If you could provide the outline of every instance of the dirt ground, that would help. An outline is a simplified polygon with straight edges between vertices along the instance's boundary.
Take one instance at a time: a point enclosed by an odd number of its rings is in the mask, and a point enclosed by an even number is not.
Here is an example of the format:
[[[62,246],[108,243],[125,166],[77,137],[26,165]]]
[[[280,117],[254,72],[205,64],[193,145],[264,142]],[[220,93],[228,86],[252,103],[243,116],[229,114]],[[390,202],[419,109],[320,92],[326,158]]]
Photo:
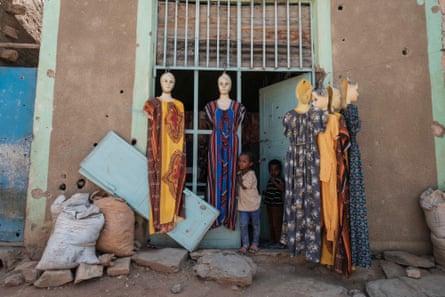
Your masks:
[[[163,296],[199,297],[210,296],[215,297],[238,296],[248,297],[259,296],[281,297],[292,296],[303,296],[298,294],[298,285],[294,282],[299,278],[304,278],[308,277],[331,284],[342,286],[348,289],[359,289],[363,292],[366,281],[384,277],[377,261],[373,261],[373,268],[369,270],[359,269],[348,278],[342,276],[320,265],[301,261],[291,261],[269,256],[262,257],[257,255],[252,258],[257,265],[257,272],[252,285],[247,287],[219,284],[213,281],[199,279],[193,272],[194,261],[189,259],[180,272],[168,274],[154,271],[149,268],[136,265],[132,263],[130,275],[115,277],[106,276],[81,282],[75,285],[71,283],[59,287],[44,289],[37,288],[31,285],[24,285],[17,287],[0,287],[0,297],[84,297],[88,296],[103,297],[144,297]],[[181,284],[181,293],[174,294],[169,290],[176,284]],[[6,269],[0,269],[0,276],[1,284],[7,274]]]

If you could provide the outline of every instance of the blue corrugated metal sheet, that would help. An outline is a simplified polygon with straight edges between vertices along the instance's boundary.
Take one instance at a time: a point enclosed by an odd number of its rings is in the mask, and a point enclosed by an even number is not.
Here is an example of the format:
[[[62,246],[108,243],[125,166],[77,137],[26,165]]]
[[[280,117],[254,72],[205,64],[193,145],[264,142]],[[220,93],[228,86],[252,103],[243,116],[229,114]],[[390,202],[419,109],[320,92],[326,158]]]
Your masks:
[[[30,151],[30,147],[32,139],[32,129],[37,71],[35,68],[0,67],[0,241],[7,242],[19,242],[23,241],[24,218],[26,207],[26,197],[28,182]]]

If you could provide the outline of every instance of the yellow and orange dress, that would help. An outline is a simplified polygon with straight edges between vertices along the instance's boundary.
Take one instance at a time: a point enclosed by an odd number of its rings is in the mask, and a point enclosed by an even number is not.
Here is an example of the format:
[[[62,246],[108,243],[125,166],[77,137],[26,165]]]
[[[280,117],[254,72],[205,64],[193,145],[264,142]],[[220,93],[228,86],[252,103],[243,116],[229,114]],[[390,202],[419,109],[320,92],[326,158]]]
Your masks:
[[[334,265],[334,253],[333,248],[336,241],[336,237],[338,233],[338,224],[339,216],[338,209],[337,186],[337,170],[336,147],[336,143],[339,131],[339,122],[337,117],[333,114],[329,114],[326,129],[325,131],[318,134],[317,141],[320,154],[320,173],[321,195],[322,225],[324,229],[322,233],[322,247],[320,263],[328,265]]]
[[[143,108],[148,117],[147,140],[147,149],[148,173],[150,205],[149,230],[150,234],[159,233],[165,233],[171,231],[175,226],[183,207],[183,189],[185,180],[186,166],[184,132],[184,108],[181,101],[174,99],[171,101],[165,101],[158,98],[154,98],[146,101]]]

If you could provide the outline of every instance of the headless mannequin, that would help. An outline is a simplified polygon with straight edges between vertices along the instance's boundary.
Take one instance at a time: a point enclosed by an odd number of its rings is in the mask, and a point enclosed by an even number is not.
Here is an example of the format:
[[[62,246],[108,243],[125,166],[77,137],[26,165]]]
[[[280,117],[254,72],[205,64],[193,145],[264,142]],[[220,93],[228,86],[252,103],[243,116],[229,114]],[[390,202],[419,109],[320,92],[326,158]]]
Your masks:
[[[225,73],[223,73],[218,79],[218,83],[219,93],[220,95],[217,101],[218,108],[225,110],[229,109],[230,105],[231,105],[232,101],[229,96],[229,93],[231,89],[231,83],[232,85],[231,79],[229,75]]]
[[[312,88],[311,84],[308,80],[304,79],[300,80],[302,81],[299,81],[296,87],[296,95],[298,102],[297,106],[294,109],[296,112],[301,114],[305,113],[310,110],[311,92]]]

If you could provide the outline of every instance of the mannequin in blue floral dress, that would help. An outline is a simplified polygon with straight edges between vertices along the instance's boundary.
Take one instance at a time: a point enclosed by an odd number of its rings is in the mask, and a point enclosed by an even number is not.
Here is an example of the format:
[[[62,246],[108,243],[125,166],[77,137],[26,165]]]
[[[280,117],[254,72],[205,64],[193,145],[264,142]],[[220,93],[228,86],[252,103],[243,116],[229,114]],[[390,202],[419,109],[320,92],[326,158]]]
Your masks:
[[[350,171],[349,175],[350,209],[350,232],[352,261],[352,265],[367,268],[371,267],[371,258],[368,231],[368,227],[367,212],[364,179],[362,171],[361,153],[357,141],[357,135],[360,130],[361,126],[357,105],[352,104],[358,100],[358,84],[345,78],[342,82],[343,110],[341,112],[345,119],[347,128],[350,134],[351,145],[348,152],[349,167]]]
[[[320,209],[320,194],[319,171],[320,161],[316,138],[319,132],[326,130],[327,112],[310,106],[312,87],[309,81],[303,79],[297,85],[296,92],[299,103],[296,108],[287,112],[283,118],[284,134],[289,140],[290,144],[287,152],[284,172],[285,178],[285,190],[283,224],[280,242],[288,246],[290,251],[295,255],[305,254],[306,259],[312,262],[319,263],[321,254]]]

